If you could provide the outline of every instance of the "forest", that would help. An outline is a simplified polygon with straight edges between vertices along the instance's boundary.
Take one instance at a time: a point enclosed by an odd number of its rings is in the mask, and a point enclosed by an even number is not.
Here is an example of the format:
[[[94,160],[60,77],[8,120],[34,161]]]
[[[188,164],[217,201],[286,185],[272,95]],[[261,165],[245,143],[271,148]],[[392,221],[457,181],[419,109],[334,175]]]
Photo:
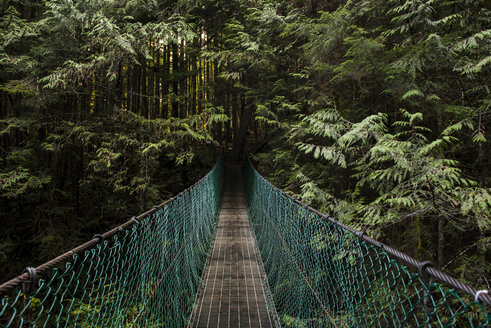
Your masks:
[[[0,0],[0,277],[3,282],[19,274],[26,265],[38,265],[148,209],[193,184],[212,167],[221,152],[230,160],[242,160],[247,153],[260,172],[279,188],[340,221],[421,260],[430,259],[435,266],[474,286],[491,289],[491,147],[490,143],[491,99],[489,80],[491,69],[491,3],[483,0],[226,0]]]

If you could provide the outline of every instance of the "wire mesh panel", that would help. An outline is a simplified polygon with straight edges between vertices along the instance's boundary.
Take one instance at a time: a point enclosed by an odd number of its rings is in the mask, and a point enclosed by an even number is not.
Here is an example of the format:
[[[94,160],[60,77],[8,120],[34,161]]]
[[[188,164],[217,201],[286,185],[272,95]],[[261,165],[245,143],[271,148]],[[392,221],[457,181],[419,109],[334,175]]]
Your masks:
[[[438,281],[428,274],[430,262],[421,263],[385,245],[375,242],[365,242],[370,238],[349,230],[333,220],[326,220],[326,216],[287,196],[260,176],[247,161],[243,166],[249,214],[263,262],[278,317],[283,327],[488,327],[491,321],[489,295],[483,303],[474,299],[484,296],[473,289],[436,270],[432,270],[457,286],[473,291],[470,295],[460,291],[443,281]],[[413,270],[402,264],[401,259],[418,264],[420,272]],[[388,248],[395,254],[402,254],[399,258],[387,253]]]
[[[221,199],[223,168],[221,159],[209,174],[192,187],[172,200],[106,234],[97,236],[92,246],[81,252],[82,246],[60,257],[63,261],[57,260],[37,268],[27,276],[32,278],[35,271],[39,276],[35,283],[26,282],[25,275],[1,286],[0,327],[184,327],[191,312],[215,229]]]

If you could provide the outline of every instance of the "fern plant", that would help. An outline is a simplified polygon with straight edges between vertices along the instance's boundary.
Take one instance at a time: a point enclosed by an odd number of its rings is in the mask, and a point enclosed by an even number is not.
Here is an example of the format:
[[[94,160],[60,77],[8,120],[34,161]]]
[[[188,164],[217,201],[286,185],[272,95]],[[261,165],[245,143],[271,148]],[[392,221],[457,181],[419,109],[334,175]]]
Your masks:
[[[448,225],[461,230],[478,229],[488,232],[491,227],[491,200],[487,191],[478,186],[477,182],[465,176],[459,168],[458,161],[446,157],[444,151],[459,140],[448,133],[430,142],[425,135],[431,131],[420,124],[424,117],[419,113],[411,114],[404,110],[400,110],[404,120],[393,122],[392,129],[396,132],[384,134],[356,164],[355,170],[359,172],[353,176],[358,180],[357,185],[359,189],[367,188],[376,191],[376,197],[367,197],[364,203],[359,205],[357,212],[365,225],[377,229],[402,219],[431,219],[438,228],[438,265],[444,265],[445,230]],[[471,195],[478,194],[479,202]]]

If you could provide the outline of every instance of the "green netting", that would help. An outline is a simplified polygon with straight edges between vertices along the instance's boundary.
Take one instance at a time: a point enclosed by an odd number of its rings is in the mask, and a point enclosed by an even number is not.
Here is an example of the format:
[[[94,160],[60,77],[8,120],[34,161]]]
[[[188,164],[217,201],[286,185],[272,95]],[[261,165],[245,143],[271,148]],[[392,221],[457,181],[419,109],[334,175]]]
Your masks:
[[[244,166],[243,176],[245,180],[249,214],[264,266],[276,311],[282,327],[487,327],[491,320],[489,306],[474,302],[470,296],[460,293],[441,282],[433,282],[411,270],[389,255],[380,247],[361,241],[352,233],[331,222],[326,222],[317,214],[295,202],[262,178],[248,161]]]
[[[184,327],[187,323],[200,283],[201,276],[214,233],[221,199],[223,172],[222,164],[220,159],[211,172],[193,187],[156,211],[105,240],[81,254],[74,256],[73,260],[59,265],[42,277],[29,295],[24,295],[20,285],[2,297],[0,311],[0,326],[7,327]]]

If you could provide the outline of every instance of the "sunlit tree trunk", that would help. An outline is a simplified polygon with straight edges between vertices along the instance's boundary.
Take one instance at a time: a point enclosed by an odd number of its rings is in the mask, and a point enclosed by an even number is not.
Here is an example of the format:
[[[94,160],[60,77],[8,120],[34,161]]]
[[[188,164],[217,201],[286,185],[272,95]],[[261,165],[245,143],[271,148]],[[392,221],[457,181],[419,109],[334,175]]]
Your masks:
[[[168,101],[169,85],[168,80],[169,82],[170,66],[170,54],[169,47],[165,46],[163,50],[164,51],[163,56],[163,63],[164,71],[163,69],[162,90],[162,107],[161,105],[162,111],[161,115],[164,119],[168,117],[169,107]]]
[[[171,60],[172,64],[172,89],[173,93],[172,108],[171,116],[175,118],[179,118],[179,104],[177,99],[179,94],[178,89],[179,85],[178,83],[177,74],[179,70],[179,58],[178,47],[177,43],[173,43],[172,46],[172,56]]]
[[[181,71],[179,73],[180,78],[179,85],[179,93],[182,98],[180,102],[180,118],[185,118],[187,115],[187,103],[188,99],[186,98],[187,92],[186,78],[185,77],[187,65],[186,60],[186,55],[185,50],[186,52],[185,43],[182,38],[180,46],[179,59],[180,64],[179,66]]]
[[[161,51],[159,42],[160,41],[156,40],[156,55],[154,71],[155,80],[154,91],[154,95],[155,97],[154,102],[153,117],[151,118],[156,118],[160,116],[159,110],[161,105],[162,97],[160,93],[160,73],[161,75],[160,69]]]
[[[142,58],[141,63],[142,61],[142,73],[140,85],[141,85],[140,93],[141,93],[140,97],[141,101],[141,110],[140,115],[141,115],[146,118],[148,117],[148,104],[147,83],[147,60]]]

